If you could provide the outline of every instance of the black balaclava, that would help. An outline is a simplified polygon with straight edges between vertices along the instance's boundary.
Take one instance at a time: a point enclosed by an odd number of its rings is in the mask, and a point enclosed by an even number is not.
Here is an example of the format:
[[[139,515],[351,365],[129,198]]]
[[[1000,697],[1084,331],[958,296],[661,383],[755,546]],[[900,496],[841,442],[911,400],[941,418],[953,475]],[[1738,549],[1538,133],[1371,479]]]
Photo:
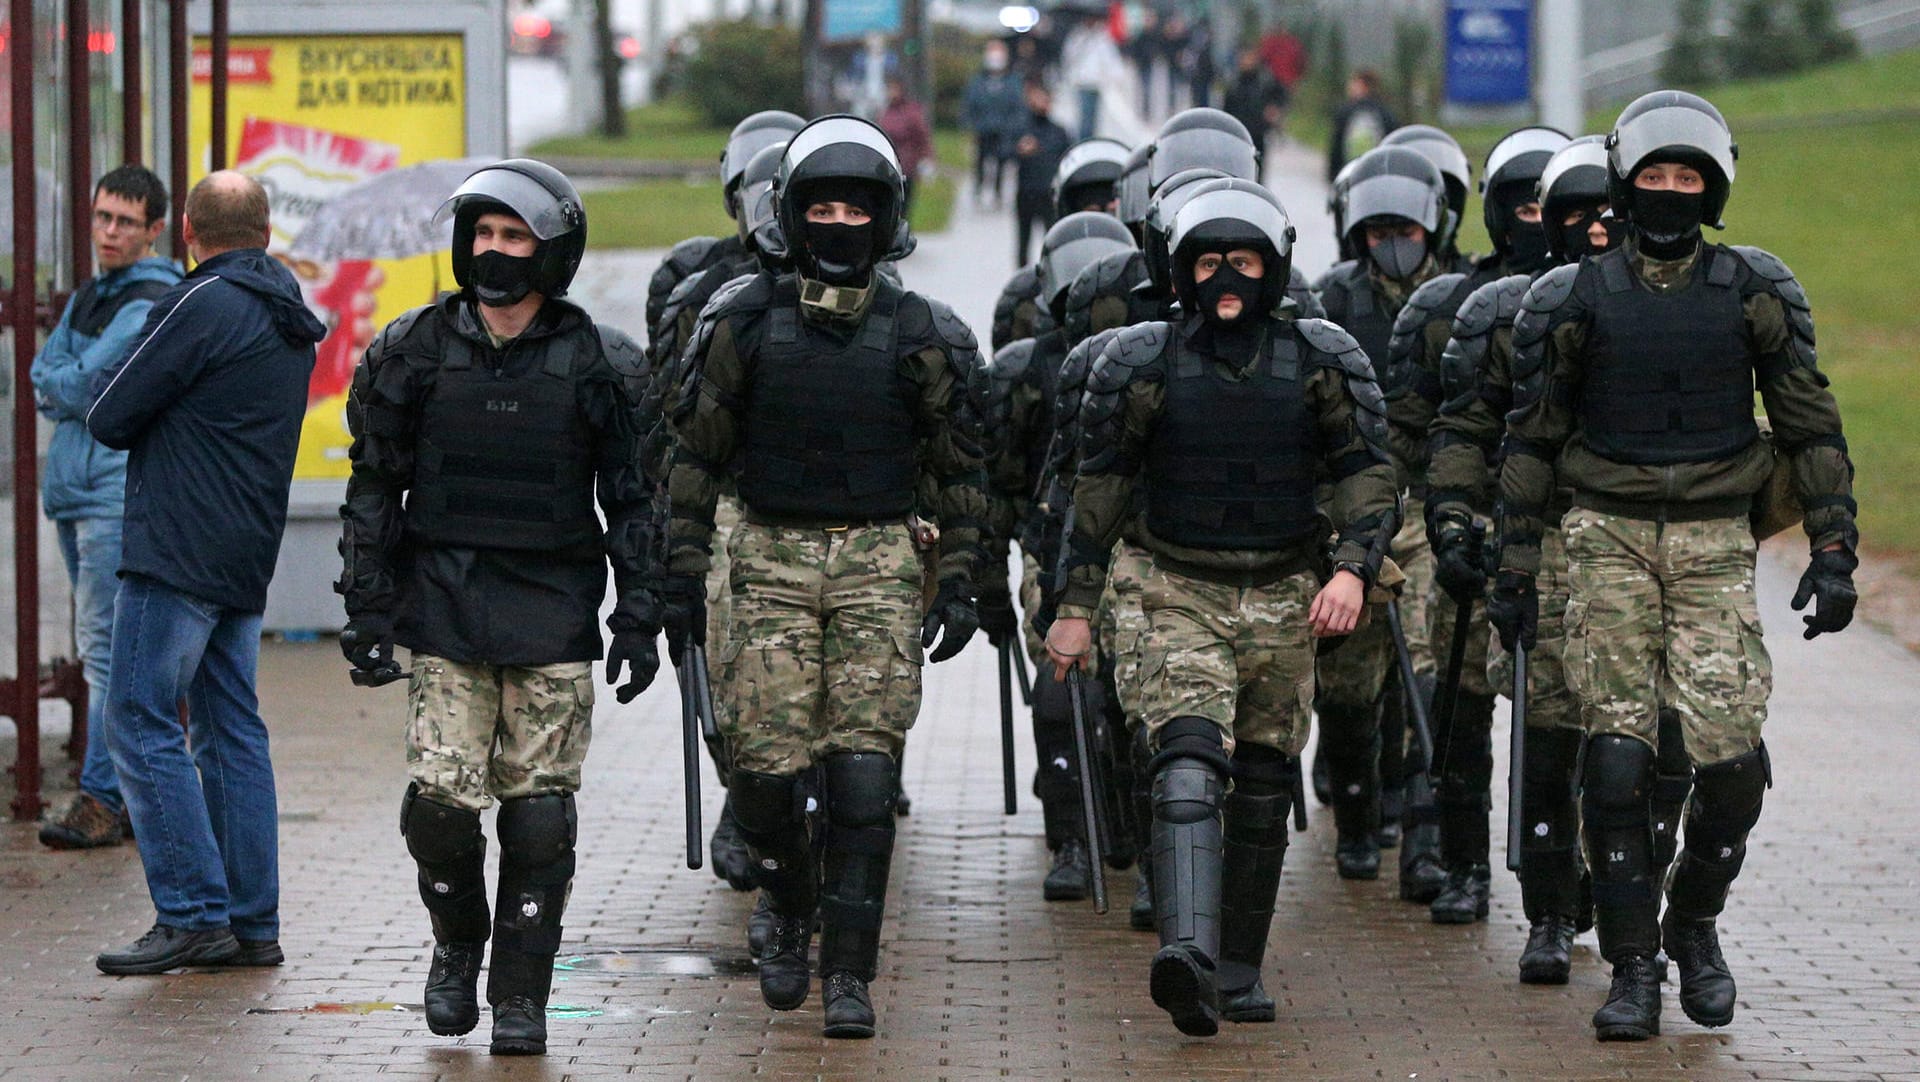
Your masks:
[[[1511,272],[1532,274],[1545,269],[1551,264],[1547,227],[1543,221],[1525,222],[1518,217],[1518,207],[1534,201],[1532,181],[1516,181],[1497,186],[1495,195],[1508,219],[1504,259]]]
[[[862,185],[852,185],[840,190],[818,188],[806,193],[806,204],[825,201],[843,202],[866,211],[870,217],[868,222],[860,225],[806,221],[804,241],[815,262],[820,280],[836,286],[861,286],[868,280],[874,261],[874,227],[872,218],[879,204],[873,193]]]
[[[1608,241],[1604,246],[1595,247],[1590,240],[1589,231],[1594,222],[1600,215],[1605,203],[1595,203],[1577,208],[1578,216],[1572,225],[1558,224],[1554,227],[1560,231],[1562,250],[1567,253],[1569,262],[1576,262],[1580,259],[1599,254],[1613,247],[1612,230],[1608,229]]]
[[[471,275],[473,293],[482,304],[491,307],[509,307],[519,302],[532,292],[536,256],[514,256],[495,250],[489,250],[473,257]]]
[[[1225,260],[1225,251],[1220,251],[1222,263],[1208,279],[1194,283],[1194,295],[1198,312],[1204,323],[1197,344],[1214,355],[1230,361],[1250,360],[1259,345],[1269,304],[1265,275],[1259,278],[1248,277]],[[1220,319],[1216,311],[1219,301],[1229,293],[1241,299],[1240,314],[1231,320]]]
[[[1705,192],[1686,193],[1673,190],[1636,189],[1633,194],[1632,220],[1639,235],[1641,250],[1656,259],[1678,259],[1692,252],[1700,239]]]

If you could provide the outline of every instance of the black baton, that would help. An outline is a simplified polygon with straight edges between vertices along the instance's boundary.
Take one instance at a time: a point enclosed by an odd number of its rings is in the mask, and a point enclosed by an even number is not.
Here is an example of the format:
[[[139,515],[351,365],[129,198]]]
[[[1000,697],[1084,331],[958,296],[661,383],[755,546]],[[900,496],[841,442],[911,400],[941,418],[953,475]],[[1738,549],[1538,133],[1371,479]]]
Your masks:
[[[1513,686],[1511,690],[1512,709],[1510,742],[1509,805],[1507,820],[1507,847],[1506,864],[1509,871],[1520,871],[1524,829],[1523,810],[1525,735],[1527,700],[1527,647],[1517,641],[1513,653]]]
[[[1011,641],[1003,641],[999,654],[1000,699],[1003,796],[1004,814],[1011,816],[1017,812],[1015,741],[1014,735],[1012,655],[1020,648]]]
[[[1068,687],[1071,707],[1073,736],[1079,769],[1081,797],[1091,858],[1090,862],[1094,904],[1097,913],[1104,914],[1108,911],[1103,855],[1105,851],[1102,839],[1098,799],[1095,789],[1084,685],[1081,669],[1077,665],[1068,670]]]
[[[1398,603],[1396,599],[1387,601],[1387,613],[1401,679],[1408,705],[1408,716],[1413,723],[1416,737],[1429,768],[1433,761],[1433,740],[1425,702],[1420,695],[1413,663]]]
[[[700,647],[689,645],[683,651],[682,663],[677,672],[681,695],[687,868],[696,870],[703,867],[699,753],[702,736],[699,700],[698,673],[702,667]]]

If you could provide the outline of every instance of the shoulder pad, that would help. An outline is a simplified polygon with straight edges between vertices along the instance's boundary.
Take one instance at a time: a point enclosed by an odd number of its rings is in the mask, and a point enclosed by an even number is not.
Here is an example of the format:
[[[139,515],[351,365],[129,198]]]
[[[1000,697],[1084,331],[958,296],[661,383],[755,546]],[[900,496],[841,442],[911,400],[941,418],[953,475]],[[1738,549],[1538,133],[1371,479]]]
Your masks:
[[[672,267],[679,276],[686,276],[706,267],[713,257],[714,250],[721,242],[721,238],[712,236],[701,236],[684,240],[674,245],[665,258],[663,266]]]
[[[1035,343],[1034,339],[1024,338],[1009,344],[996,351],[987,367],[988,372],[996,395],[1008,393],[1014,385],[1025,382],[1031,369]]]
[[[1571,295],[1584,263],[1571,263],[1556,267],[1534,280],[1523,297],[1522,310],[1539,313],[1550,313],[1566,304]]]
[[[970,326],[947,304],[934,298],[913,294],[921,300],[930,314],[933,331],[948,345],[956,350],[977,351],[978,347],[977,339]]]
[[[1515,274],[1485,284],[1474,290],[1460,306],[1452,323],[1452,336],[1460,338],[1471,338],[1483,336],[1502,326],[1511,326],[1520,309],[1522,301],[1533,280],[1526,274]]]
[[[1117,391],[1131,381],[1140,370],[1147,368],[1164,355],[1173,338],[1172,324],[1156,321],[1136,325],[1118,331],[1093,362],[1087,381],[1089,394],[1102,394]]]
[[[416,328],[424,335],[431,333],[426,329],[433,321],[423,321],[422,317],[435,309],[436,305],[428,304],[405,311],[388,323],[368,346],[365,352],[365,357],[377,362],[399,352],[408,339],[415,336]],[[430,343],[423,346],[430,351],[434,348]],[[427,340],[420,338],[422,344]]]
[[[1338,358],[1350,353],[1356,353],[1369,367],[1368,378],[1373,378],[1370,361],[1355,338],[1339,325],[1329,320],[1309,318],[1294,320],[1294,327],[1311,348],[1330,357]]]
[[[1095,361],[1113,340],[1124,332],[1125,328],[1110,328],[1094,334],[1078,343],[1069,351],[1061,367],[1059,386],[1063,392],[1080,388],[1085,386]]]
[[[774,296],[774,277],[763,272],[738,278],[725,284],[710,298],[700,314],[702,320],[722,318],[739,313],[764,309],[770,305]]]
[[[1360,408],[1357,420],[1362,433],[1378,454],[1385,456],[1388,443],[1388,407],[1374,367],[1357,341],[1341,327],[1325,319],[1295,320],[1294,326],[1316,355],[1315,362],[1343,371],[1347,385]]]
[[[1310,318],[1325,318],[1325,313],[1320,299],[1298,267],[1290,267],[1289,280],[1285,293],[1288,299],[1292,300],[1299,310],[1299,315]]]
[[[675,284],[666,299],[664,310],[670,311],[683,306],[710,276],[722,273],[722,269],[717,266],[700,270],[688,275]]]
[[[1393,331],[1395,335],[1417,333],[1422,327],[1436,319],[1450,319],[1457,310],[1458,300],[1450,308],[1448,301],[1468,283],[1468,276],[1461,273],[1449,273],[1440,275],[1420,285],[1410,296],[1396,317]]]
[[[992,319],[990,341],[996,349],[1012,341],[1014,320],[1020,305],[1023,301],[1029,301],[1038,295],[1039,287],[1036,269],[1032,264],[1020,269],[1010,278],[997,298]]]
[[[1358,262],[1354,260],[1345,260],[1336,263],[1332,266],[1313,282],[1312,287],[1316,292],[1323,292],[1331,285],[1337,282],[1344,282],[1354,268],[1358,266]]]
[[[1756,275],[1769,283],[1773,292],[1791,307],[1810,310],[1810,303],[1802,287],[1786,264],[1771,253],[1757,247],[1737,245],[1730,247]]]
[[[594,324],[605,360],[623,380],[645,380],[651,367],[648,357],[638,343],[622,329],[604,323]]]

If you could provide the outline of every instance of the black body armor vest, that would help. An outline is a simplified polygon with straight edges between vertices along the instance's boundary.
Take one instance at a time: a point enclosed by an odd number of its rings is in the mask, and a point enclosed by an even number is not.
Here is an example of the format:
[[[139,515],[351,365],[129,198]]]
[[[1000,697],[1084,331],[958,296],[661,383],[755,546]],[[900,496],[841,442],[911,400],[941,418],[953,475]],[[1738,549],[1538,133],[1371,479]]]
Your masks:
[[[1659,465],[1720,460],[1739,453],[1759,438],[1753,404],[1755,386],[1741,292],[1735,285],[1739,260],[1733,253],[1707,246],[1696,261],[1689,286],[1677,292],[1657,293],[1634,282],[1624,251],[1611,252],[1589,262],[1585,273],[1599,276],[1589,335],[1589,366],[1580,400],[1581,432],[1587,446],[1602,457],[1626,464]]]
[[[1319,449],[1317,430],[1304,396],[1304,350],[1288,323],[1270,332],[1267,355],[1243,381],[1232,381],[1218,371],[1217,362],[1189,347],[1178,329],[1170,342],[1164,404],[1144,465],[1147,493],[1147,524],[1154,536],[1194,548],[1272,550],[1298,543],[1321,528],[1314,496]]]
[[[765,516],[855,522],[903,519],[913,508],[917,475],[915,424],[907,382],[900,374],[895,320],[903,292],[877,274],[873,280],[876,293],[850,341],[844,342],[800,316],[797,280],[789,274],[777,280],[755,359],[755,373],[745,410],[744,456],[738,490],[749,509]]]
[[[518,346],[542,351],[538,365],[517,376],[501,375],[478,361],[477,344],[448,330],[441,334],[441,365],[420,415],[415,478],[406,502],[407,527],[414,535],[443,545],[514,550],[552,550],[599,544],[602,533],[594,502],[595,468],[591,432],[577,402],[577,379],[591,363],[588,343],[598,344],[590,325],[580,330]]]
[[[1344,329],[1358,342],[1378,373],[1383,372],[1388,362],[1395,313],[1387,312],[1383,298],[1376,294],[1364,265],[1357,265],[1338,286],[1345,299],[1344,305],[1327,304],[1327,317]],[[1323,302],[1334,299],[1330,296],[1323,296]]]

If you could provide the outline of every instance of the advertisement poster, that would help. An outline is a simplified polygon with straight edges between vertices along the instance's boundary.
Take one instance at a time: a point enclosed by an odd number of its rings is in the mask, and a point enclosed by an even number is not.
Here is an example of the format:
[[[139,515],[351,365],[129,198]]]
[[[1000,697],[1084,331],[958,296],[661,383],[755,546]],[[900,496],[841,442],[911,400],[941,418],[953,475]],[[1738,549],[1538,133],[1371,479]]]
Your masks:
[[[466,108],[462,38],[456,34],[275,37],[235,36],[230,44],[227,148],[232,167],[257,178],[269,194],[273,232],[269,251],[286,261],[300,282],[308,304],[330,330],[319,348],[295,476],[297,480],[345,479],[349,472],[344,406],[353,368],[375,332],[402,312],[432,300],[435,289],[453,286],[446,252],[403,259],[354,258],[351,252],[325,262],[293,257],[290,250],[304,223],[336,197],[378,173],[427,161],[465,156]],[[192,117],[208,116],[211,67],[210,46],[202,37],[195,40]],[[207,131],[202,120],[191,132],[190,159],[195,180],[208,171]],[[400,212],[430,215],[436,207],[424,204]]]

